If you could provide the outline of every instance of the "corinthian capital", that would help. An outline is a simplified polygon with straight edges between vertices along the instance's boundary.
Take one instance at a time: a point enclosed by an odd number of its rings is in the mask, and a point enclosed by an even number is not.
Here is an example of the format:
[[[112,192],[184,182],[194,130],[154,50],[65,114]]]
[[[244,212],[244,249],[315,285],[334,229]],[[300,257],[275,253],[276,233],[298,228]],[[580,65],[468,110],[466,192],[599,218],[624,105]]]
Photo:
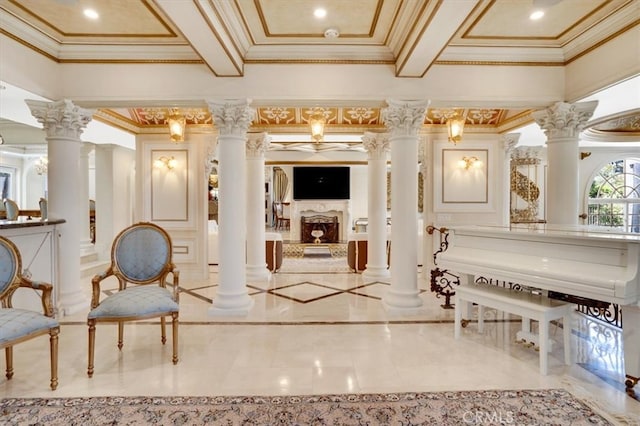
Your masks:
[[[510,154],[516,146],[519,140],[521,134],[519,133],[508,133],[503,136],[503,140],[502,141],[504,150],[507,155],[511,155]]]
[[[245,100],[221,101],[206,101],[214,119],[215,124],[219,131],[220,135],[231,135],[244,136],[256,115],[255,109],[249,107],[249,101]]]
[[[264,157],[264,155],[269,146],[271,138],[266,132],[262,132],[264,133],[249,135],[249,136],[246,142],[246,151],[247,157]]]
[[[387,100],[388,107],[382,110],[382,120],[390,131],[394,134],[405,135],[417,135],[418,131],[424,123],[426,111],[429,101],[407,101]]]
[[[91,120],[94,110],[85,109],[74,105],[72,101],[66,99],[54,102],[31,100],[25,100],[32,114],[43,127],[46,133],[47,137],[63,137],[79,139],[84,129]]]
[[[548,140],[557,138],[572,137],[577,138],[587,122],[592,115],[597,105],[597,101],[581,102],[572,104],[563,102],[559,102],[549,108],[532,113],[532,115],[538,125],[544,130]]]
[[[365,148],[368,154],[369,159],[377,159],[384,158],[389,150],[389,139],[387,133],[381,133],[365,132],[362,138],[364,148]]]

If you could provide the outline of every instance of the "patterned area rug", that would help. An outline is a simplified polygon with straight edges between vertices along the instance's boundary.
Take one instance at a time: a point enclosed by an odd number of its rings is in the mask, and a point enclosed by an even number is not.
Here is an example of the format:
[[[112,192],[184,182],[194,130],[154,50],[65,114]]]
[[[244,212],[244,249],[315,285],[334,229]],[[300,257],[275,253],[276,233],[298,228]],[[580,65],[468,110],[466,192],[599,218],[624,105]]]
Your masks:
[[[322,257],[306,256],[302,258],[289,257],[284,259],[279,273],[346,273],[350,272],[346,257]]]
[[[202,425],[446,425],[493,424],[536,425],[546,424],[563,425],[611,425],[609,421],[565,390],[546,390],[488,391],[376,394],[326,395],[319,396],[221,397],[94,397],[72,398],[12,398],[0,400],[0,423],[14,425]]]

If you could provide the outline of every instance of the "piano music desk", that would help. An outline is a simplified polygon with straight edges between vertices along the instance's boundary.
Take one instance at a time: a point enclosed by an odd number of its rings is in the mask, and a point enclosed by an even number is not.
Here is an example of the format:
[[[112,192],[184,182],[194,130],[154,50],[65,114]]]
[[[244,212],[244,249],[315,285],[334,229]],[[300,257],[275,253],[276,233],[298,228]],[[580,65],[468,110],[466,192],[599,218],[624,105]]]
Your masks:
[[[478,331],[483,332],[483,307],[489,307],[523,317],[523,321],[533,319],[539,322],[538,332],[540,373],[545,376],[548,372],[549,326],[551,320],[563,319],[564,353],[565,364],[570,365],[571,361],[570,341],[571,337],[571,316],[575,308],[573,304],[551,299],[543,295],[538,295],[527,292],[507,289],[493,285],[480,284],[460,285],[456,290],[455,319],[455,340],[460,338],[462,323],[463,309],[473,303],[478,304]],[[467,314],[471,311],[467,310]]]

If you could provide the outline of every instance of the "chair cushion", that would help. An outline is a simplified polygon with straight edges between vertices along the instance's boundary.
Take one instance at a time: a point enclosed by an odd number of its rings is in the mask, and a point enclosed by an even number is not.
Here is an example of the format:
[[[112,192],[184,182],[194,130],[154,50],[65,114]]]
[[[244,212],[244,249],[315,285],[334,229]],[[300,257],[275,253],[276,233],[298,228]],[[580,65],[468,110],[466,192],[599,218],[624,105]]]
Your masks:
[[[156,285],[142,285],[144,286],[131,287],[107,297],[94,309],[89,312],[88,319],[96,319],[108,317],[140,317],[158,315],[169,312],[176,312],[180,309],[177,302],[173,300],[172,293],[165,288],[160,287]]]
[[[29,310],[12,308],[0,309],[0,345],[38,331],[51,329],[60,325],[56,319],[46,316],[41,313]]]

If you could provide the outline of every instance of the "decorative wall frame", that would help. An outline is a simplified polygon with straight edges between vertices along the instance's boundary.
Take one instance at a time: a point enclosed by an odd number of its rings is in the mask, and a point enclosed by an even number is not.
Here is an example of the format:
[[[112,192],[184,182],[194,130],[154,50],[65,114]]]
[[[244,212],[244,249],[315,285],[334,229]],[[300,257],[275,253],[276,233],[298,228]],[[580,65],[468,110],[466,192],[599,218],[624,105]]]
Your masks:
[[[487,149],[468,150],[462,149],[442,149],[442,183],[441,201],[443,204],[462,203],[487,204],[489,200],[488,197],[488,162],[489,158]],[[470,167],[465,163],[465,159],[476,159]]]
[[[189,184],[188,173],[189,167],[188,158],[188,150],[184,149],[178,150],[151,150],[151,167],[152,171],[151,176],[151,220],[156,221],[189,221],[189,216],[188,206],[189,204]],[[154,167],[153,165],[157,159],[163,158],[174,158],[176,163],[175,167],[170,169],[166,167]]]
[[[435,212],[457,212],[464,213],[481,212],[486,213],[495,212],[495,199],[500,193],[497,179],[501,172],[500,167],[493,167],[493,164],[499,164],[498,152],[493,146],[492,142],[480,141],[476,142],[466,141],[464,148],[453,147],[449,142],[441,141],[434,145],[433,203]]]

